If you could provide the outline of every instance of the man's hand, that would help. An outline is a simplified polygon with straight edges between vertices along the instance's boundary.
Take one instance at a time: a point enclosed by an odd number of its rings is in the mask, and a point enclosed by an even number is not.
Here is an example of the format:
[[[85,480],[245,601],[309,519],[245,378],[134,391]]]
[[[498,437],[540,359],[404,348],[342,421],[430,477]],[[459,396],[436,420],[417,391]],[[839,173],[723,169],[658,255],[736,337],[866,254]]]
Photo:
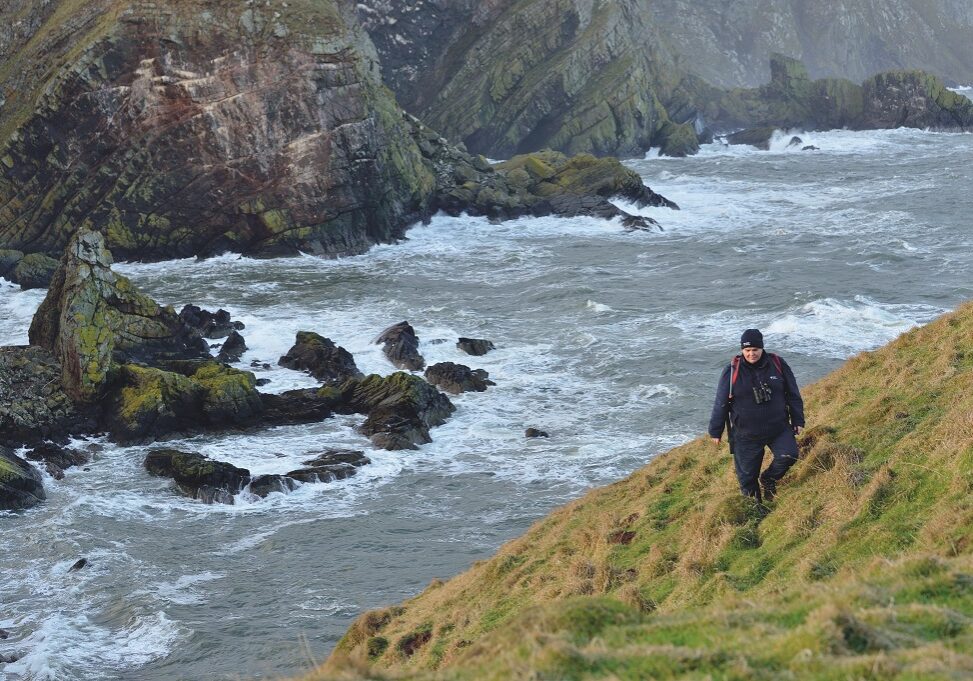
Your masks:
[[[717,446],[719,446],[721,442],[721,438],[711,438],[712,443]]]
[[[803,426],[793,426],[793,431],[795,435],[795,436],[800,435],[803,429]]]

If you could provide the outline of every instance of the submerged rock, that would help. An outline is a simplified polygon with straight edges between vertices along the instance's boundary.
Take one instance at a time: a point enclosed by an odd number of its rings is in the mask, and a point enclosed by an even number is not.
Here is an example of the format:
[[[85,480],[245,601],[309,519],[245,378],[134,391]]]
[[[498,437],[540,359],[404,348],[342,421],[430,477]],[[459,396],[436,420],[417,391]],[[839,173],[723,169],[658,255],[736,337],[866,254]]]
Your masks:
[[[273,474],[266,474],[253,477],[245,489],[252,494],[261,498],[265,498],[272,493],[287,493],[294,490],[298,485],[297,481],[285,475]]]
[[[292,471],[286,474],[289,478],[303,482],[328,482],[347,478],[356,474],[358,468],[371,463],[370,459],[362,451],[344,450],[330,450],[320,454],[314,458],[303,462],[305,468]]]
[[[538,429],[533,427],[530,427],[525,430],[525,438],[549,438],[549,433],[543,430]]]
[[[25,454],[25,458],[31,461],[38,461],[43,462],[49,474],[56,479],[62,479],[64,475],[64,470],[76,466],[83,465],[90,461],[90,455],[85,452],[69,449],[65,449],[53,443],[45,442],[35,446]]]
[[[233,503],[233,496],[241,491],[251,478],[248,469],[239,468],[225,462],[211,460],[198,453],[181,451],[172,449],[158,449],[149,452],[144,463],[148,472],[153,475],[172,478],[181,492],[190,497],[208,503]]]
[[[74,563],[68,570],[69,573],[78,571],[82,569],[88,565],[88,561],[87,558],[81,558]]]
[[[376,338],[375,344],[383,344],[383,351],[387,358],[398,368],[413,371],[418,371],[424,369],[425,361],[418,349],[419,341],[414,329],[406,320],[387,328]]]
[[[324,383],[340,383],[350,378],[359,378],[363,375],[356,365],[353,356],[349,352],[332,341],[313,332],[299,331],[296,336],[295,344],[279,359],[278,364],[283,367],[307,372]]]
[[[490,351],[495,349],[495,345],[489,340],[460,337],[456,343],[456,347],[471,356],[481,356],[486,354]]]
[[[472,369],[467,366],[450,362],[443,362],[431,366],[425,370],[425,377],[428,382],[452,394],[457,394],[470,391],[481,392],[485,391],[487,387],[497,385],[492,381],[490,381],[488,372],[482,369]]]
[[[44,500],[46,496],[43,486],[41,475],[35,468],[5,447],[0,447],[0,510],[17,510],[29,508]]]

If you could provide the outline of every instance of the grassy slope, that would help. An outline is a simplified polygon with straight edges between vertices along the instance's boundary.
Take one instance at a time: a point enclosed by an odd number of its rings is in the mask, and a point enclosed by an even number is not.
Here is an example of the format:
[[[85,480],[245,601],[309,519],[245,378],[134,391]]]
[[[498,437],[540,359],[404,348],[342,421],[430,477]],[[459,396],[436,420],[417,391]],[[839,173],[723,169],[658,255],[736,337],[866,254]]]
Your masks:
[[[959,679],[973,676],[973,462],[973,307],[972,303],[873,352],[861,354],[805,392],[810,420],[801,461],[786,479],[777,502],[765,513],[738,496],[728,453],[700,439],[666,453],[621,482],[594,491],[541,520],[522,537],[505,545],[493,558],[395,608],[367,613],[350,629],[329,662],[308,679],[356,678],[561,679],[713,678],[718,679]]]

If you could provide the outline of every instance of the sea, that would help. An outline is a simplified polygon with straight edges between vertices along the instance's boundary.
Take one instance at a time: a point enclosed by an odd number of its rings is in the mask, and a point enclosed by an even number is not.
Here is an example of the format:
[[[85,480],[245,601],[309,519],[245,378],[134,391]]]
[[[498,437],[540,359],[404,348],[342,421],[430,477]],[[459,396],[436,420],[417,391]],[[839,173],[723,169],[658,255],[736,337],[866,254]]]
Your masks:
[[[352,478],[257,499],[242,492],[232,505],[208,505],[180,496],[170,480],[149,476],[142,464],[150,445],[119,447],[100,437],[71,444],[92,454],[92,462],[56,481],[45,474],[47,501],[25,512],[0,514],[0,639],[0,654],[20,658],[0,666],[0,678],[11,681],[133,679],[146,681],[268,679],[302,674],[326,657],[354,619],[366,610],[397,603],[491,555],[548,512],[593,488],[621,479],[673,447],[704,434],[720,371],[737,351],[743,329],[761,328],[767,349],[785,357],[802,385],[812,383],[857,353],[871,350],[973,298],[973,135],[901,129],[875,132],[782,132],[767,151],[715,143],[684,160],[647,155],[627,162],[653,189],[678,203],[681,209],[623,207],[656,218],[661,230],[628,232],[618,220],[529,218],[494,224],[483,218],[438,216],[411,229],[403,243],[377,246],[364,255],[331,260],[305,256],[263,261],[230,255],[150,264],[120,263],[115,267],[161,303],[225,309],[242,322],[248,350],[237,365],[269,380],[268,392],[316,385],[310,376],[276,366],[300,330],[316,331],[348,349],[366,374],[395,371],[373,340],[387,326],[407,319],[416,328],[427,363],[452,361],[487,370],[497,386],[452,398],[458,410],[418,451],[380,451],[354,429],[363,417],[341,416],[317,424],[194,437],[164,443],[263,473],[283,473],[328,448],[364,450],[372,462]],[[30,319],[45,294],[0,282],[0,344],[25,344]],[[459,336],[490,339],[497,349],[482,357],[467,356],[455,347]],[[526,439],[528,427],[543,429],[549,438]],[[82,557],[88,562],[82,570],[68,570]]]

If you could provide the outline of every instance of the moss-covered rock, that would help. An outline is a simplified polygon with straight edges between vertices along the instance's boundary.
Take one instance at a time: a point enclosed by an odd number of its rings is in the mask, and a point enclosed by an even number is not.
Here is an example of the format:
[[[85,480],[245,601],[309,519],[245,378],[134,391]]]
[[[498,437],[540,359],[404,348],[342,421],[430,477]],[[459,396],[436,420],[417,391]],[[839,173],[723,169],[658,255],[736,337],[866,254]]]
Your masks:
[[[17,510],[29,508],[46,499],[46,494],[44,490],[41,475],[35,468],[8,449],[0,445],[0,510]]]
[[[61,260],[46,297],[32,320],[29,332],[30,343],[52,351],[62,366],[62,385],[71,397],[82,403],[93,403],[103,396],[113,365],[135,361],[150,364],[169,359],[187,357],[209,357],[208,346],[196,331],[188,327],[171,308],[161,306],[137,290],[126,277],[115,274],[111,269],[112,258],[105,246],[104,236],[97,232],[82,229],[72,239]]]
[[[175,433],[196,430],[203,421],[204,407],[207,391],[199,382],[174,372],[135,365],[123,365],[118,368],[113,391],[106,406],[105,421],[113,438],[121,442],[146,441]]]
[[[216,362],[209,362],[202,366],[192,374],[191,379],[200,385],[204,390],[203,405],[203,415],[210,426],[218,427],[253,424],[264,408],[261,399],[256,389],[256,380],[253,373],[232,368]]]

